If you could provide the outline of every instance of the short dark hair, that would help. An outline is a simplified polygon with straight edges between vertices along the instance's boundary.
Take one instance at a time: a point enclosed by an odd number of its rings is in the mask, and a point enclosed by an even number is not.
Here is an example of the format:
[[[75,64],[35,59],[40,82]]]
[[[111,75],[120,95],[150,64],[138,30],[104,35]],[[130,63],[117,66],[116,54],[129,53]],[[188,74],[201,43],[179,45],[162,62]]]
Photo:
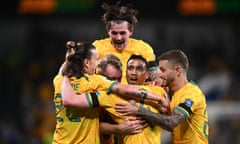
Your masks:
[[[164,53],[157,57],[159,58],[157,58],[158,64],[160,60],[167,60],[176,65],[180,65],[181,67],[187,71],[189,67],[189,63],[188,58],[184,52],[180,50],[170,50]]]
[[[138,55],[132,54],[129,58],[127,62],[127,63],[131,60],[132,60],[136,59],[141,60],[145,63],[146,67],[147,70],[149,66],[149,65],[147,61],[142,55]]]

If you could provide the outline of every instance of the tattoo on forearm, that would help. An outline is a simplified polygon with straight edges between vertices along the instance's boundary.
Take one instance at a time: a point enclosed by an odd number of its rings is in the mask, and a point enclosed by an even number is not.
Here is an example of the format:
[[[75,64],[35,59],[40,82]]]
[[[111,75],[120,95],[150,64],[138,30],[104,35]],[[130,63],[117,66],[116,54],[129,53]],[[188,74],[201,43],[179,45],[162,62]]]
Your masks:
[[[133,92],[129,91],[125,92],[121,92],[121,89],[117,88],[113,91],[116,93],[116,94],[129,96],[142,99],[146,99],[148,94],[146,90],[144,89],[138,89],[138,91]]]
[[[127,93],[127,94],[132,96],[136,98],[145,99],[146,99],[148,94],[146,90],[144,89],[137,89],[140,91],[138,92]]]
[[[137,113],[137,115],[142,117],[147,121],[151,123],[153,123],[159,125],[165,129],[169,130],[173,130],[177,125],[185,119],[183,114],[179,111],[178,110],[174,110],[171,115],[167,115],[154,113],[144,108],[140,107],[139,108],[139,109]]]

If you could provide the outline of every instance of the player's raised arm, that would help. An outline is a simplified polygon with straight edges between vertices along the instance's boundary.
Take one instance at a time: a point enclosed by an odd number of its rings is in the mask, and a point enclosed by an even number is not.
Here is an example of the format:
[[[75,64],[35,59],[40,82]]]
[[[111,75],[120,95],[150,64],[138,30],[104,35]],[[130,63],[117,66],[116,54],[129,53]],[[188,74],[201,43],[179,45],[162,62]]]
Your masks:
[[[94,97],[95,93],[91,93],[75,94],[75,93],[71,85],[70,84],[69,80],[67,76],[63,76],[62,81],[62,97],[63,105],[66,106],[71,106],[82,107],[82,108],[87,107],[91,107],[91,106],[95,107],[98,105],[96,104],[90,104],[90,101],[87,99],[90,97]]]
[[[114,93],[124,97],[125,96],[130,96],[135,98],[144,99],[148,99],[157,101],[163,104],[166,103],[165,100],[165,98],[149,92],[141,88],[134,86],[121,84],[119,83],[115,83],[117,84],[113,85],[110,91],[112,93]],[[62,94],[63,104],[66,106],[73,106],[84,107],[88,107],[89,105],[87,99],[88,94],[76,94],[70,84],[69,80],[67,76],[63,76],[62,83]],[[93,98],[93,96],[90,97]]]

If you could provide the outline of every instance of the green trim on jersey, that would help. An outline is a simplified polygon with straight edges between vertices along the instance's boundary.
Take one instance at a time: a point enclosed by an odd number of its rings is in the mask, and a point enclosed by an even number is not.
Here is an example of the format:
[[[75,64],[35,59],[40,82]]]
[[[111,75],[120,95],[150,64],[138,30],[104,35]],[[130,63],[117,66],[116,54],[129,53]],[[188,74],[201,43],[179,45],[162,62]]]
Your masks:
[[[183,108],[179,106],[175,107],[175,109],[179,111],[183,114],[186,119],[189,117],[189,113]]]
[[[89,93],[85,93],[85,96],[87,100],[89,107],[93,108],[93,103],[91,101],[90,94]]]
[[[116,81],[112,83],[107,91],[107,94],[110,94],[114,85],[118,83],[117,81]]]

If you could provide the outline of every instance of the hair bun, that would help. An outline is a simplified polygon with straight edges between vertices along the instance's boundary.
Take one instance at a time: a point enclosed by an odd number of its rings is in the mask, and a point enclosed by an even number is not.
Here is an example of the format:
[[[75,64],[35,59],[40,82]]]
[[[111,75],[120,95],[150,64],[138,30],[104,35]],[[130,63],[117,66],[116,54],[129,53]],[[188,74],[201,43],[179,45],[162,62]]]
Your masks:
[[[67,41],[66,43],[66,47],[70,49],[71,48],[75,47],[76,43],[73,41]]]

